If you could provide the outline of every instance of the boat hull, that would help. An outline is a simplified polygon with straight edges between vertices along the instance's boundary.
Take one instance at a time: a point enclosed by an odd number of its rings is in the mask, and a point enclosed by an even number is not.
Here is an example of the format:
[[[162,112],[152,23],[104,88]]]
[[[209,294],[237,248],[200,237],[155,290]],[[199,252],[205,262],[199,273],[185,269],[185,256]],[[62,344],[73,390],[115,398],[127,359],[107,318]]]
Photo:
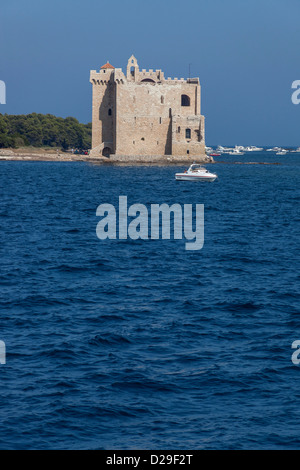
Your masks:
[[[195,175],[190,175],[186,174],[182,173],[184,174],[176,174],[175,177],[177,181],[202,181],[213,182],[218,177],[215,175],[206,175],[208,176],[202,175],[199,176]]]

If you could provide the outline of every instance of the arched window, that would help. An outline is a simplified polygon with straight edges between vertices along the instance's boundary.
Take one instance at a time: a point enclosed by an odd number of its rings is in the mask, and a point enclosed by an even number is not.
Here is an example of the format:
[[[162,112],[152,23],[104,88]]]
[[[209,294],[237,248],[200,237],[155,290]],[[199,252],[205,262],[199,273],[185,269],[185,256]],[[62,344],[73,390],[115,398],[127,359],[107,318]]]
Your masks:
[[[111,116],[112,115],[112,111],[111,107],[108,111],[108,115]]]
[[[179,127],[178,125],[178,131],[176,132],[180,133],[181,129],[180,125]]]
[[[190,139],[191,137],[191,129],[187,128],[186,131],[186,139]]]
[[[189,107],[190,105],[190,100],[189,96],[185,95],[181,95],[181,106]]]

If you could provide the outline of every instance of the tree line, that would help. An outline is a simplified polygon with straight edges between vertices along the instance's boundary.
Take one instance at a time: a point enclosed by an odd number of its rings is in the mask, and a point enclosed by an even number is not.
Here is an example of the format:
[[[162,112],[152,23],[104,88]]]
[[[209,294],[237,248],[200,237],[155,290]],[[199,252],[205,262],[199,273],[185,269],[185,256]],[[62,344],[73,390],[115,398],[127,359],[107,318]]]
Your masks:
[[[86,150],[91,148],[92,123],[82,124],[74,117],[61,118],[49,114],[45,115],[34,113],[26,115],[14,115],[0,114],[0,148],[15,148],[27,146],[42,147],[58,147],[67,150],[70,148]]]

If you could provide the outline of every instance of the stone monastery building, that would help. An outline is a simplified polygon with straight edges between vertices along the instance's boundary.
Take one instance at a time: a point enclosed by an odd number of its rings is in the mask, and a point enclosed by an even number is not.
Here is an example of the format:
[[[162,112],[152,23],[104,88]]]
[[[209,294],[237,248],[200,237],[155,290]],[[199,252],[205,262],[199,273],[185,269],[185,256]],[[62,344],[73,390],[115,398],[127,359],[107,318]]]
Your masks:
[[[108,157],[112,154],[128,156],[137,156],[141,155],[152,156],[170,155],[181,156],[205,156],[204,118],[201,114],[201,90],[199,78],[179,79],[166,78],[161,70],[140,70],[136,58],[132,55],[128,62],[126,77],[121,68],[114,68],[109,62],[102,66],[99,72],[92,70],[90,74],[90,81],[93,86],[92,147],[91,155]]]

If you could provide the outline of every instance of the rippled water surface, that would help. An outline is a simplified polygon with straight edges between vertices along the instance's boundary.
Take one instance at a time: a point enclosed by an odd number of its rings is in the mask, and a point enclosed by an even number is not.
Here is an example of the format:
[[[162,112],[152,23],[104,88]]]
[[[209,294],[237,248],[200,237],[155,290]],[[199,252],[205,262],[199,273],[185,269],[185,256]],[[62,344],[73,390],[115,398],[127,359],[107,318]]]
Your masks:
[[[218,173],[219,179],[211,184],[174,181],[174,173],[183,167],[142,167],[94,166],[82,163],[0,162],[1,201],[0,206],[0,339],[6,342],[7,364],[0,366],[1,393],[0,406],[0,447],[8,449],[193,449],[300,448],[299,368],[291,363],[292,341],[300,340],[299,321],[299,244],[300,156],[283,156],[282,165],[235,165],[218,163],[211,168]],[[104,201],[117,206],[119,195],[127,195],[130,203],[205,204],[205,243],[202,251],[186,251],[184,240],[100,241],[96,235],[96,207]],[[263,154],[243,159],[275,162],[279,157]]]

